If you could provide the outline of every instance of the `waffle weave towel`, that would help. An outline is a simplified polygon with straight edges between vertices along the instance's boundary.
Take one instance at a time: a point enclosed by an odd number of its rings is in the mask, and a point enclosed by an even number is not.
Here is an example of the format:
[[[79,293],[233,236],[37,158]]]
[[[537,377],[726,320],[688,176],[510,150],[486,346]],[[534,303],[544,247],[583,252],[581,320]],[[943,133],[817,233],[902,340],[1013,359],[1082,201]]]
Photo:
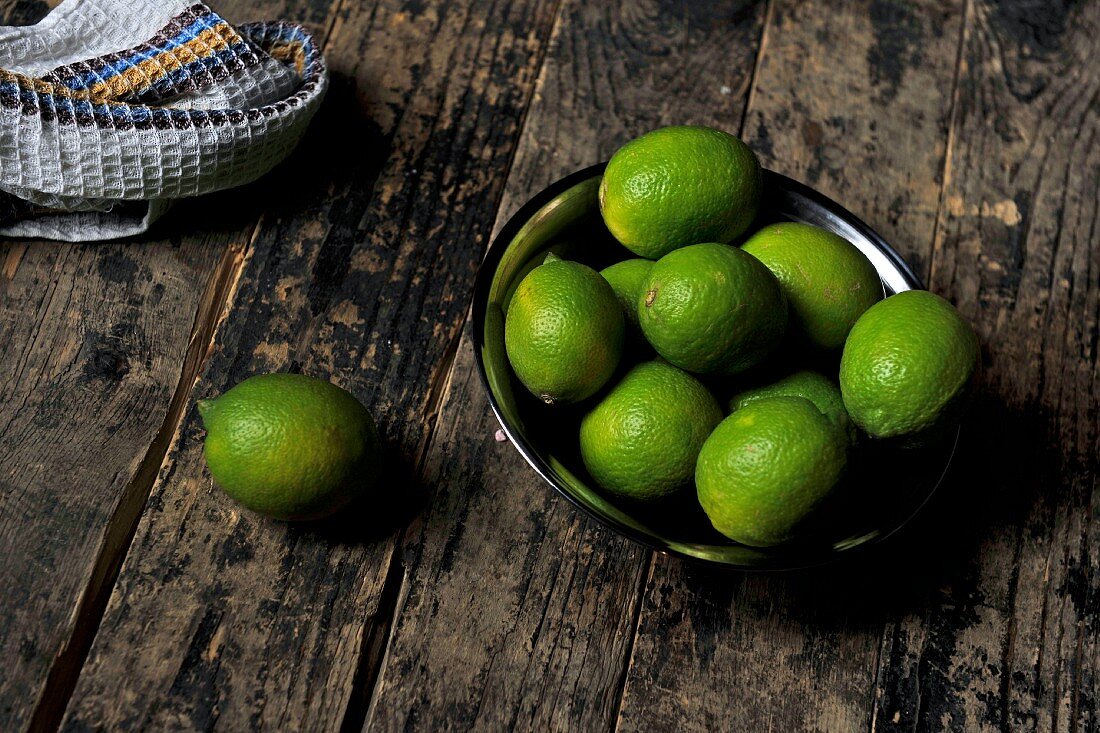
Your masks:
[[[185,0],[66,0],[34,27],[0,27],[0,235],[86,241],[125,237],[145,231],[175,198],[198,195],[247,183],[265,174],[294,148],[318,107],[328,82],[324,61],[310,34],[298,26],[280,22],[248,24],[235,28],[206,6]]]

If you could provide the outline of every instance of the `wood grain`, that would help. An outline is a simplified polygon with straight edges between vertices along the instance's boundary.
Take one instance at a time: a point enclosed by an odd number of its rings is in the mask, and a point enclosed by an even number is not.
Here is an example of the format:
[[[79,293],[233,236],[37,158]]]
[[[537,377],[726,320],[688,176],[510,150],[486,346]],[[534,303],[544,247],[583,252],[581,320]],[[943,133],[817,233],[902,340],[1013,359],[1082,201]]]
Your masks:
[[[290,185],[266,192],[267,215],[248,257],[226,319],[218,324],[214,353],[196,388],[196,397],[212,396],[254,373],[289,369],[331,379],[355,393],[374,411],[385,437],[390,470],[382,482],[388,496],[365,503],[328,523],[290,527],[243,511],[213,486],[201,458],[202,430],[190,406],[153,492],[66,717],[64,728],[334,730],[360,719],[396,596],[386,590],[396,528],[404,525],[418,490],[416,473],[465,313],[471,284],[515,146],[556,8],[552,2],[454,2],[442,4],[392,1],[367,3],[344,2],[335,10],[326,49],[334,83]]]
[[[887,0],[864,0],[834,4],[776,1],[743,135],[767,166],[815,187],[870,223],[906,260],[923,280],[927,279],[941,189],[963,12],[963,0],[931,0],[916,3]]]
[[[951,298],[978,329],[985,347],[984,391],[972,421],[971,440],[955,485],[954,519],[939,534],[948,545],[955,566],[892,627],[884,640],[876,699],[876,730],[1068,731],[1097,729],[1097,621],[1100,617],[1095,516],[1100,486],[1100,372],[1097,359],[1100,313],[1100,248],[1097,243],[1100,172],[1100,67],[1097,63],[1100,7],[1096,2],[1035,4],[976,2],[969,7],[949,165],[932,269],[931,287]]]
[[[0,460],[0,546],[5,560],[0,576],[6,590],[0,597],[0,652],[8,661],[0,675],[0,730],[50,729],[59,719],[89,645],[139,515],[211,335],[203,324],[220,310],[225,289],[259,215],[259,206],[243,204],[237,194],[184,205],[155,231],[128,244],[71,245],[46,242],[4,242],[0,247]],[[4,23],[25,24],[37,21],[49,10],[45,2],[0,3]],[[204,227],[200,233],[184,235],[174,226],[201,211]],[[255,11],[259,3],[240,3]]]
[[[775,1],[772,6],[745,127],[745,138],[760,155],[765,166],[811,184],[867,220],[921,270],[929,263],[941,186],[963,9],[961,1],[815,3]],[[647,584],[636,643],[623,699],[620,729],[848,731],[869,729],[876,657],[890,604],[881,598],[868,599],[861,564],[791,574],[742,576],[699,568],[658,555]]]
[[[493,441],[496,424],[477,376],[468,332],[461,344],[423,476],[433,499],[408,534],[403,548],[406,577],[391,640],[366,727],[379,730],[508,729],[600,730],[614,724],[625,666],[630,653],[640,589],[650,553],[585,518],[541,481],[510,445]],[[497,226],[526,199],[562,175],[608,157],[622,143],[647,129],[674,122],[694,122],[736,129],[742,116],[763,19],[763,5],[743,2],[628,2],[613,4],[567,2],[563,8],[508,183]]]
[[[902,0],[669,2],[334,0],[225,0],[216,7],[234,21],[279,17],[311,23],[326,43],[335,83],[320,117],[297,155],[260,184],[183,206],[157,230],[133,243],[80,246],[18,241],[0,244],[0,544],[0,626],[0,730],[53,729],[74,686],[65,729],[385,729],[864,730],[1097,730],[1100,601],[1095,513],[1100,507],[1100,230],[1099,70],[1100,4],[1092,0]],[[589,521],[545,486],[507,443],[499,443],[463,323],[473,275],[491,229],[552,179],[606,157],[630,136],[669,122],[697,122],[737,130],[738,126],[767,166],[817,186],[867,220],[977,326],[985,344],[983,388],[952,476],[916,525],[870,560],[781,577],[723,573],[654,555]],[[390,495],[327,523],[289,527],[243,512],[213,487],[201,460],[202,429],[192,404],[258,371],[296,370],[332,379],[360,396],[380,418],[392,460],[384,480]],[[57,1],[0,0],[3,22],[31,23]]]

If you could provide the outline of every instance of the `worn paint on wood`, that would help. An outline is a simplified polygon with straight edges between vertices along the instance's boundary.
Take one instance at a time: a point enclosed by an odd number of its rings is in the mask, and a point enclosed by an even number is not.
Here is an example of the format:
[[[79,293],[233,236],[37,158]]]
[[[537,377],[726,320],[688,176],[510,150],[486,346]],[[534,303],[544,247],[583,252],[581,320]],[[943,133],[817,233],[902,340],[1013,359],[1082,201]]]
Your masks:
[[[65,728],[336,729],[361,716],[396,598],[386,591],[395,531],[406,523],[418,490],[416,472],[465,314],[472,281],[504,183],[499,174],[510,163],[556,7],[550,2],[428,4],[393,0],[373,3],[341,2],[334,12],[325,51],[334,78],[329,98],[293,165],[296,185],[264,189],[266,212],[225,320],[218,324],[216,347],[196,389],[196,397],[214,396],[255,372],[291,370],[332,379],[364,400],[380,421],[389,467],[381,483],[384,499],[365,502],[326,524],[290,527],[243,511],[213,486],[201,458],[202,429],[190,408],[157,482],[69,709]]]
[[[912,261],[928,263],[943,171],[953,83],[963,11],[961,2],[882,3],[875,1],[837,4],[774,1],[746,122],[745,140],[759,152],[766,166],[811,184],[867,220]],[[865,730],[869,727],[875,662],[886,614],[879,600],[865,597],[862,564],[795,574],[741,576],[699,569],[659,555],[649,581],[623,703],[621,729],[740,730]]]
[[[49,242],[4,242],[0,247],[0,461],[0,551],[5,559],[0,576],[6,590],[0,597],[0,654],[9,660],[0,676],[0,729],[48,728],[59,720],[164,453],[210,335],[203,322],[221,309],[226,284],[259,215],[258,205],[241,205],[228,195],[204,202],[203,229],[192,235],[164,237],[174,224],[196,212],[197,204],[185,204],[152,233],[125,244],[72,245]],[[49,10],[45,2],[0,3],[4,23],[25,24],[37,21]]]
[[[475,369],[469,337],[462,343],[424,474],[433,501],[409,533],[403,550],[407,576],[394,632],[367,724],[371,729],[601,730],[614,724],[649,552],[586,519],[531,471],[510,445],[493,440],[496,425]],[[651,128],[676,122],[693,122],[735,129],[740,125],[763,18],[763,6],[741,2],[635,2],[612,4],[570,2],[565,5],[540,79],[497,223],[557,177],[607,158],[621,143]]]
[[[14,242],[0,243],[0,546],[6,554],[0,649],[11,661],[0,675],[0,728],[52,727],[82,662],[150,486],[158,480],[65,722],[66,727],[241,728],[443,728],[901,730],[1087,730],[1096,728],[1098,599],[1096,549],[1100,290],[1098,105],[1098,3],[955,0],[752,3],[459,3],[239,0],[218,5],[233,20],[286,17],[311,23],[326,41],[335,72],[332,94],[303,151],[266,181],[204,201],[214,215],[187,206],[139,245],[80,246]],[[588,521],[543,485],[509,446],[491,440],[495,426],[460,330],[472,277],[490,228],[554,178],[605,157],[629,136],[667,122],[702,122],[735,129],[750,98],[744,133],[767,165],[818,187],[869,221],[977,325],[985,343],[985,383],[954,474],[914,528],[867,562],[789,577],[732,575],[656,557]],[[286,527],[245,514],[213,488],[198,455],[202,435],[189,392],[209,397],[257,370],[305,370],[347,385],[378,412],[395,462],[387,483],[398,498],[325,525]],[[0,16],[29,23],[56,2],[0,0]]]
[[[1071,731],[1097,729],[1098,538],[1094,518],[1100,495],[1100,368],[1097,351],[1100,310],[1100,201],[1100,66],[1097,62],[1100,6],[1095,2],[1027,4],[976,1],[969,8],[947,176],[930,286],[953,300],[977,328],[984,344],[984,383],[953,485],[955,502],[946,506],[941,523],[923,528],[937,538],[939,581],[892,626],[884,641],[875,700],[877,730]]]

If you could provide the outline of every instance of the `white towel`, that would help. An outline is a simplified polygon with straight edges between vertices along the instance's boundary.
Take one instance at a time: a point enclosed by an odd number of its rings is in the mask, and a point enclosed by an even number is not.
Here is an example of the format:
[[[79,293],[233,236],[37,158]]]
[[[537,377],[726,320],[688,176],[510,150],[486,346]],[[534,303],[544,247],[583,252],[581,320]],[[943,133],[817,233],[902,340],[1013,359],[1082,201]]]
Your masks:
[[[261,177],[291,152],[316,112],[328,83],[323,58],[309,33],[299,26],[279,22],[248,24],[235,29],[205,5],[181,0],[65,0],[36,26],[0,28],[0,235],[80,241],[111,239],[142,233],[168,209],[171,200],[242,185]]]

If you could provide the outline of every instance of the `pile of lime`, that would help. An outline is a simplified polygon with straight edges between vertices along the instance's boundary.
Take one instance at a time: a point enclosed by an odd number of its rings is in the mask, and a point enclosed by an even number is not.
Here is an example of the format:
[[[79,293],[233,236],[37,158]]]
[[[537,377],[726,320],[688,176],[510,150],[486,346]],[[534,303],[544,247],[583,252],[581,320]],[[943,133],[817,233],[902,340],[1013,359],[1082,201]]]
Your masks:
[[[916,446],[956,424],[965,408],[980,361],[977,335],[948,302],[928,291],[907,291],[886,297],[875,267],[859,249],[836,233],[790,220],[759,226],[763,177],[756,155],[736,137],[712,128],[680,126],[657,129],[626,144],[610,160],[599,187],[599,205],[607,230],[635,256],[601,270],[551,254],[520,281],[505,315],[505,347],[515,375],[532,394],[547,405],[580,404],[579,447],[584,466],[594,481],[610,494],[635,502],[658,502],[694,487],[698,501],[714,528],[731,540],[766,548],[795,540],[816,508],[841,485],[862,445],[876,439]]]

